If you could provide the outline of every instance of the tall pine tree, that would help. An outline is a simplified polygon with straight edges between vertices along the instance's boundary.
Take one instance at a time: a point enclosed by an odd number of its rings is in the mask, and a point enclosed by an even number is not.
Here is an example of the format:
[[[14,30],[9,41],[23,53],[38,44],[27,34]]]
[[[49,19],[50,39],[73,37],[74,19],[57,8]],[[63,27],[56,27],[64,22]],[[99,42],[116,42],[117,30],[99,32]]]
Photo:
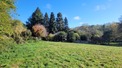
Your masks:
[[[69,29],[68,24],[68,20],[65,16],[64,21],[64,26],[66,33]]]
[[[47,13],[45,13],[44,20],[44,25],[46,28],[49,33],[49,28],[48,30],[49,24],[49,18]]]
[[[57,20],[57,25],[58,31],[63,31],[64,29],[64,22],[62,16],[63,15],[59,12],[57,15],[57,19],[56,22]]]
[[[29,29],[31,29],[33,25],[34,26],[36,24],[40,24],[44,25],[43,19],[43,15],[38,7],[37,8],[33,13],[32,15],[28,20],[27,24],[26,24]]]
[[[49,33],[53,33],[53,34],[57,32],[56,24],[55,17],[53,12],[51,12],[50,18],[49,29]]]

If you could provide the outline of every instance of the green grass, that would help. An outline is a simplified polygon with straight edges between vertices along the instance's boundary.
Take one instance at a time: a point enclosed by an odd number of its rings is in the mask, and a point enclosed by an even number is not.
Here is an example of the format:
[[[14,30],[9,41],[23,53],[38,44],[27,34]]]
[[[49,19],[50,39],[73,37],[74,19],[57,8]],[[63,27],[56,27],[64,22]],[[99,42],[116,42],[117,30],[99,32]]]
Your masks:
[[[0,68],[18,68],[16,67],[25,68],[122,68],[122,47],[104,46],[88,44],[81,44],[69,43],[53,42],[49,42],[42,41],[38,42],[34,42],[18,45],[6,51],[1,53],[0,56]]]

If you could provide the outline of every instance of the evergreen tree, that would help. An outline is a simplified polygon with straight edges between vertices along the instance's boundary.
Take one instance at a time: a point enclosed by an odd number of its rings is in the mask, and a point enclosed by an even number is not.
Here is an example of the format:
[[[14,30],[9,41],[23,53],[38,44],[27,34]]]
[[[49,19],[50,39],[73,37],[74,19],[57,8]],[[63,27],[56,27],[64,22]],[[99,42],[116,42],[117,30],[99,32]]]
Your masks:
[[[44,26],[46,27],[47,31],[49,31],[48,26],[49,28],[49,18],[47,13],[45,13],[44,20]]]
[[[69,29],[68,24],[68,21],[66,17],[64,19],[64,26],[66,33]]]
[[[27,24],[26,24],[29,29],[31,29],[33,25],[34,26],[36,24],[40,24],[44,25],[43,19],[43,15],[38,7],[37,8],[33,13],[32,15],[28,20]]]
[[[63,15],[59,12],[57,15],[57,19],[56,22],[57,20],[57,25],[58,31],[63,31],[64,29],[64,22],[62,16]]]
[[[49,29],[49,33],[56,33],[57,31],[56,24],[55,17],[53,12],[51,12],[50,18]]]

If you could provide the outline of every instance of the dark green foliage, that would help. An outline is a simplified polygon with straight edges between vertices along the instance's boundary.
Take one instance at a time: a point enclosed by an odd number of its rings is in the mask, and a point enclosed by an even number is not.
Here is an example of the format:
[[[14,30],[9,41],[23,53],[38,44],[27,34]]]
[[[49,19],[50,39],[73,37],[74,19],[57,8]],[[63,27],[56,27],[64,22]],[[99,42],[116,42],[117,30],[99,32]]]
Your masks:
[[[47,13],[45,13],[44,20],[44,26],[46,27],[47,31],[48,32],[49,32],[49,28],[48,30],[49,24],[49,18]]]
[[[68,24],[68,20],[65,16],[64,23],[64,31],[68,32],[69,30]]]
[[[120,23],[122,23],[122,15],[119,19]]]
[[[67,41],[70,42],[75,42],[76,40],[76,36],[74,32],[73,31],[69,31],[67,37]]]
[[[57,14],[57,19],[56,19],[58,31],[63,31],[65,28],[65,26],[62,15],[60,12]]]
[[[32,29],[32,25],[33,26],[36,24],[43,24],[44,25],[43,19],[43,15],[38,7],[37,8],[33,13],[32,16],[28,19],[28,23],[27,21],[26,24],[28,28],[28,29]]]
[[[49,29],[49,33],[53,33],[53,34],[57,32],[56,24],[55,17],[54,13],[52,11],[50,17]]]
[[[105,31],[102,37],[103,38],[103,42],[106,44],[109,44],[111,40],[111,37],[112,31]]]
[[[91,43],[96,44],[104,44],[104,42],[102,38],[101,37],[93,36],[91,38]]]
[[[81,41],[87,41],[87,36],[85,35],[81,35],[80,38]]]
[[[54,34],[60,31],[65,31],[66,33],[69,29],[68,25],[68,21],[66,17],[65,17],[64,21],[62,15],[63,14],[59,13],[57,14],[57,18],[55,18],[55,16],[53,12],[51,12],[50,17],[51,18],[49,18],[47,13],[46,12],[43,19],[43,16],[39,8],[38,7],[35,11],[35,13],[34,11],[31,17],[30,17],[26,23],[27,28],[31,30],[32,32],[32,36],[36,35],[33,33],[32,27],[36,24],[40,24],[44,26],[45,26],[46,29],[48,33],[50,33]]]
[[[63,42],[67,40],[67,33],[63,32],[65,31],[60,31],[62,32],[59,32],[55,35],[54,40],[55,41],[59,41]]]

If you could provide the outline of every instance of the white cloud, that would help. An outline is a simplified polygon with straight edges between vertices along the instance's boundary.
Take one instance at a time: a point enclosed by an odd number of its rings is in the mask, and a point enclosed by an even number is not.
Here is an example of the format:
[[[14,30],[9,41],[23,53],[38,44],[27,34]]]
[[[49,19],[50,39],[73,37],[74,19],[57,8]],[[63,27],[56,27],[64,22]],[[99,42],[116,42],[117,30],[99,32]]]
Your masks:
[[[80,17],[79,16],[75,16],[74,19],[75,20],[80,20]]]
[[[46,8],[49,9],[53,8],[52,7],[51,4],[46,4]]]

